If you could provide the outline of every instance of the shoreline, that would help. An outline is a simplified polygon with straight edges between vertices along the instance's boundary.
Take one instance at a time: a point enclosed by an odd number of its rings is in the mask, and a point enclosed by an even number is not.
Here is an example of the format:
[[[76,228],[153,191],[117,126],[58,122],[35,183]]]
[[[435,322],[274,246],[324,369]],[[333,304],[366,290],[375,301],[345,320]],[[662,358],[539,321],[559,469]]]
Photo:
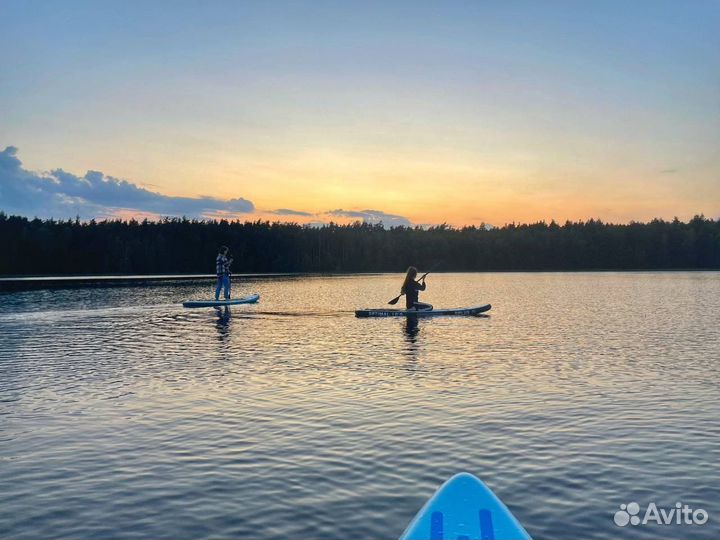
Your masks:
[[[83,275],[37,275],[25,276],[21,275],[5,276],[0,276],[0,285],[39,284],[47,284],[110,283],[127,281],[138,283],[145,281],[189,281],[203,279],[214,279],[216,274],[85,274]],[[720,268],[600,268],[596,269],[548,270],[478,270],[434,271],[433,274],[586,274],[615,274],[697,272],[720,272]],[[235,273],[232,277],[243,278],[306,277],[378,276],[392,274],[402,274],[402,271],[378,271],[374,272],[261,272]]]
[[[129,274],[127,275],[87,275],[53,276],[0,276],[0,292],[8,292],[26,289],[52,287],[114,286],[131,286],[149,283],[178,282],[201,280],[216,280],[216,274],[153,274],[145,275]],[[238,273],[231,275],[235,278],[245,278],[266,279],[282,277],[300,277],[343,276],[362,275],[366,276],[377,275],[382,273],[365,273],[343,274],[299,272],[297,273]]]

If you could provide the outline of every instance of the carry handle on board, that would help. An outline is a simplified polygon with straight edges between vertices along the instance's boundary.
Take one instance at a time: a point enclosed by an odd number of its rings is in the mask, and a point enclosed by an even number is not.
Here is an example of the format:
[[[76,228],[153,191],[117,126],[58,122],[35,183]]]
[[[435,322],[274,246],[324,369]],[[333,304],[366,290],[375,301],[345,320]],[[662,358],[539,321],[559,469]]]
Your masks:
[[[400,294],[400,295],[393,299],[388,302],[389,305],[393,305],[397,304],[399,300],[405,293],[404,292]],[[421,281],[431,272],[427,272],[420,277],[417,281]]]

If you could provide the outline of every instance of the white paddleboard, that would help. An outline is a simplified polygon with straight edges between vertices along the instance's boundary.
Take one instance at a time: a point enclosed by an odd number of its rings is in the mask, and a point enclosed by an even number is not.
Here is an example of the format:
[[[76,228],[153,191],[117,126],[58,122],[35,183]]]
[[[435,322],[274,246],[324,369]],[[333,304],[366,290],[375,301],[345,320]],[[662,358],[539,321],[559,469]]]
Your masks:
[[[214,307],[218,307],[252,303],[256,303],[260,298],[259,294],[255,293],[238,299],[222,300],[195,300],[183,302],[183,306],[187,308]]]

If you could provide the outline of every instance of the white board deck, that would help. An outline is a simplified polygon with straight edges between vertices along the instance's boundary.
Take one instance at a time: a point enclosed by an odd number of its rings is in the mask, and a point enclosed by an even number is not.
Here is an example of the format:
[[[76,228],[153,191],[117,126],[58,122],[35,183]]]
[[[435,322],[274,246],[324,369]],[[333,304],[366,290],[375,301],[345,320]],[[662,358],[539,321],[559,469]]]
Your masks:
[[[255,293],[247,296],[236,299],[224,300],[192,300],[183,302],[183,306],[187,308],[216,307],[228,306],[241,304],[254,303],[258,301],[260,297],[259,294]]]

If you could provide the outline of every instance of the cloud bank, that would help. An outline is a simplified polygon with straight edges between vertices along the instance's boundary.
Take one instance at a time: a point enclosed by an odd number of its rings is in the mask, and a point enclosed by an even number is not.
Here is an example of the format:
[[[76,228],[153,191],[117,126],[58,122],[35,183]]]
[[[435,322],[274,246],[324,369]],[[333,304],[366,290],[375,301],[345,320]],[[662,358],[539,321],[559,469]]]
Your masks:
[[[284,208],[273,210],[268,212],[275,215],[286,216],[293,216],[310,217],[315,215],[315,214],[308,212],[290,209]]]
[[[81,177],[59,169],[40,174],[24,169],[21,162],[17,157],[17,148],[9,146],[0,153],[0,209],[6,213],[28,216],[66,218],[78,215],[84,219],[136,212],[144,215],[169,216],[208,217],[220,214],[231,216],[253,212],[255,208],[252,202],[243,198],[224,200],[211,197],[173,197],[150,191],[124,180],[105,175],[97,171],[89,171]]]
[[[352,210],[338,209],[315,212],[311,212],[286,208],[281,208],[273,210],[259,211],[261,215],[268,216],[282,216],[294,221],[296,217],[299,223],[306,226],[319,227],[333,222],[341,224],[345,224],[359,221],[372,224],[381,224],[386,228],[396,227],[401,226],[412,227],[413,225],[409,219],[403,216],[370,209],[362,210]]]
[[[389,214],[379,210],[373,210],[369,209],[357,211],[338,209],[326,212],[332,216],[351,218],[357,219],[367,223],[376,224],[382,223],[386,227],[404,226],[408,227],[412,226],[410,220],[404,216]]]

